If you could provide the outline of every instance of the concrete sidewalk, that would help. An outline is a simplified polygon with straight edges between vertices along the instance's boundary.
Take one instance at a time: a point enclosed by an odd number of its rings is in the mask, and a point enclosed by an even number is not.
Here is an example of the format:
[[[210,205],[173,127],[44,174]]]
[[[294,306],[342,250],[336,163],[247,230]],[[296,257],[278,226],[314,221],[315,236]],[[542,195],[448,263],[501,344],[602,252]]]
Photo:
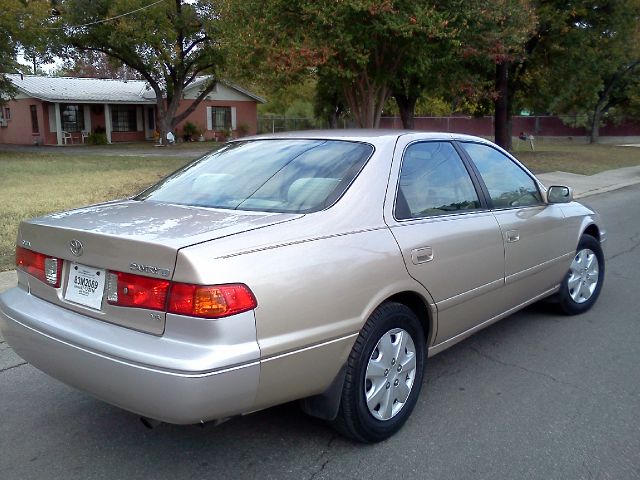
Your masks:
[[[615,190],[640,183],[640,166],[629,167],[605,171],[594,175],[584,175],[558,171],[540,174],[536,176],[545,186],[560,185],[564,185],[572,187],[574,192],[574,198],[578,199],[589,196]]]

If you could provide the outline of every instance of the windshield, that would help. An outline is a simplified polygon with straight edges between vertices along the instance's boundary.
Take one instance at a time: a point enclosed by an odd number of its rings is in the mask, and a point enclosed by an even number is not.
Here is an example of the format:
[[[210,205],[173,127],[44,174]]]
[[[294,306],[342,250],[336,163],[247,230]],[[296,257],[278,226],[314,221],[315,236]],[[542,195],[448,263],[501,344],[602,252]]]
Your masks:
[[[373,147],[368,144],[347,141],[325,140],[285,139],[281,140],[258,140],[232,143],[184,167],[137,196],[135,200],[148,200],[178,204],[229,209],[297,213],[308,213],[323,209],[334,203],[344,192],[359,172],[373,151]]]

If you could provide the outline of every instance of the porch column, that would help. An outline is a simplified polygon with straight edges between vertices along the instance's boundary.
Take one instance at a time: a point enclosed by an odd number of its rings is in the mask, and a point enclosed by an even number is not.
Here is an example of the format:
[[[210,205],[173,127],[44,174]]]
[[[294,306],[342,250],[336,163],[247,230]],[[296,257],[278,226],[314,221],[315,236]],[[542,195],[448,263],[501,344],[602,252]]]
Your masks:
[[[105,103],[104,106],[105,126],[105,130],[107,141],[107,143],[111,144],[112,142],[112,124],[111,113],[109,104]]]
[[[57,144],[62,146],[63,142],[63,137],[62,132],[60,104],[59,103],[55,103],[55,116],[56,128]]]
[[[89,133],[91,133],[92,129],[91,120],[91,106],[88,104],[84,104],[83,108],[84,126],[84,130],[85,130]]]

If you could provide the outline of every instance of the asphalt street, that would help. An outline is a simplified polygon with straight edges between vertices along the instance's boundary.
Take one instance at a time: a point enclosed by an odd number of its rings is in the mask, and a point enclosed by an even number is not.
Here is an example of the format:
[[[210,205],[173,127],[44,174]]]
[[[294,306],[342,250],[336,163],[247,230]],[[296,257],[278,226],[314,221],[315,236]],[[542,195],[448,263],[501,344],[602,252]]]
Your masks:
[[[344,439],[320,422],[307,418],[293,403],[234,419],[218,427],[185,427],[162,425],[149,431],[133,416],[49,378],[18,358],[5,343],[0,343],[0,479],[202,479],[206,478],[315,479],[616,479],[640,479],[640,267],[640,185],[586,198],[584,202],[603,213],[608,231],[606,281],[600,300],[590,312],[576,317],[561,316],[545,305],[535,305],[498,323],[429,360],[421,398],[409,422],[397,436],[377,445],[360,445]]]

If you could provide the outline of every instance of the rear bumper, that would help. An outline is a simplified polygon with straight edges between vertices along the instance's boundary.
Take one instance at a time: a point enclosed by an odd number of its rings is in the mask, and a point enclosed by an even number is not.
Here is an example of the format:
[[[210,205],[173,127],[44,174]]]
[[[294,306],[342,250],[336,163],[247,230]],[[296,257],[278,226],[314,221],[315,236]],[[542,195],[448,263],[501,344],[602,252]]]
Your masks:
[[[179,317],[168,319],[164,336],[158,337],[93,319],[41,300],[17,287],[0,294],[0,329],[8,343],[22,358],[49,375],[123,409],[148,417],[171,423],[188,424],[220,418],[251,411],[254,404],[260,375],[259,351],[255,337],[255,321],[252,312],[215,321]],[[179,330],[174,329],[176,322],[182,323]]]

